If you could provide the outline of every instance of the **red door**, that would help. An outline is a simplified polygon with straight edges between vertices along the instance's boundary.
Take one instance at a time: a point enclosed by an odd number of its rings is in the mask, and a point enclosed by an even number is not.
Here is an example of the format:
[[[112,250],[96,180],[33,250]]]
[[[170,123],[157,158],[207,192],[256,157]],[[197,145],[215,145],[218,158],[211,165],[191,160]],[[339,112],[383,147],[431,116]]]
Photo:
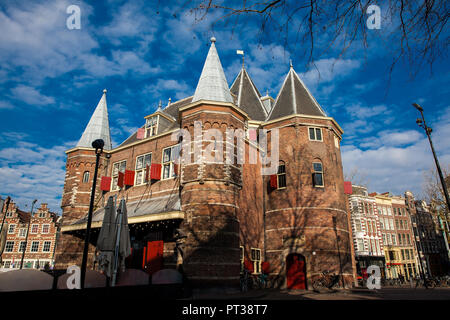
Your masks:
[[[152,274],[161,269],[162,269],[163,261],[163,250],[164,246],[163,241],[150,241],[147,243],[147,247],[145,251],[144,251],[146,256],[145,259],[145,271],[150,274]]]
[[[296,254],[289,254],[286,260],[286,265],[287,287],[289,289],[306,289],[306,272],[305,259],[302,255]]]

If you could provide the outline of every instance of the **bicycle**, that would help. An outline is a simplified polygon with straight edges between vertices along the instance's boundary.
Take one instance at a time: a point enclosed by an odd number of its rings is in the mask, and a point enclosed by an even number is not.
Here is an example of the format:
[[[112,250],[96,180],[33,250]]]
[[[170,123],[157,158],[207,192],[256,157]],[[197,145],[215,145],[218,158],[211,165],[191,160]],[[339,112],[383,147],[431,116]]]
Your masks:
[[[267,275],[262,273],[254,277],[253,278],[253,287],[259,289],[265,289],[267,285]]]
[[[313,289],[316,291],[320,291],[320,289],[327,288],[330,290],[337,284],[338,284],[340,278],[339,275],[332,274],[328,271],[324,271],[319,279],[315,280],[313,283]]]

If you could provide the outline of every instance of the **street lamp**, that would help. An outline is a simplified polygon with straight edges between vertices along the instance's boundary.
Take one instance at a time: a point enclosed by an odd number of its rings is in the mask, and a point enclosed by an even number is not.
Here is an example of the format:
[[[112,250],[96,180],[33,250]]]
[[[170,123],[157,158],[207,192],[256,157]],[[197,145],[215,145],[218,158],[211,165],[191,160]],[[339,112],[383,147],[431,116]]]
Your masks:
[[[30,214],[30,220],[28,224],[26,236],[25,242],[25,246],[24,246],[21,259],[20,268],[21,269],[23,268],[23,264],[25,253],[26,252],[28,239],[30,226],[33,215],[33,212],[34,206],[37,201],[37,199],[36,199],[32,201],[32,206]]]
[[[450,200],[448,192],[443,175],[441,170],[440,165],[435,152],[431,138],[431,136],[432,128],[428,127],[426,124],[423,112],[423,108],[419,105],[416,103],[411,104],[418,110],[421,114],[422,119],[417,119],[416,122],[418,125],[424,129],[429,141],[435,162],[440,179],[442,185],[447,206],[447,212],[446,216],[448,221],[448,213],[450,210]]]
[[[96,186],[98,170],[99,162],[101,153],[103,152],[104,142],[102,139],[98,139],[92,142],[92,146],[95,150],[96,156],[96,162],[93,180],[93,184],[91,192],[90,204],[89,208],[85,240],[83,255],[82,260],[81,272],[80,276],[81,288],[84,289],[85,276],[86,272],[87,261],[89,242],[91,226],[92,217]]]

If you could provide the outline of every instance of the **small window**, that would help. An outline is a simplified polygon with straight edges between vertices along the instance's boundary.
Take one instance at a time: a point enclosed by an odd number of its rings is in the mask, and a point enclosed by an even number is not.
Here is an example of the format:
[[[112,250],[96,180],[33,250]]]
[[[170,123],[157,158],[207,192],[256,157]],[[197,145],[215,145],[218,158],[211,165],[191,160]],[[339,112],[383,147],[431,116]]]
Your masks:
[[[111,189],[112,191],[120,189],[119,188],[117,184],[118,184],[118,178],[119,172],[120,172],[124,173],[126,168],[126,160],[122,160],[124,161],[120,161],[113,164],[112,177],[112,185]]]
[[[40,212],[39,214],[39,218],[45,218],[46,215],[45,212]]]
[[[31,233],[38,233],[39,225],[37,224],[33,224],[31,227]]]
[[[309,139],[312,141],[322,141],[322,135],[321,128],[316,128],[310,127],[309,130]]]
[[[89,171],[85,171],[83,175],[83,183],[88,183],[89,181],[90,174]]]
[[[313,181],[314,187],[324,187],[323,174],[323,168],[321,163],[319,162],[314,162],[313,165],[313,172],[314,170],[313,177]]]
[[[136,178],[135,185],[140,185],[146,183],[145,179],[147,167],[147,165],[150,171],[151,161],[151,153],[150,153],[136,157],[136,172],[135,176]]]
[[[31,252],[38,252],[39,246],[39,241],[33,241],[31,247]]]
[[[24,228],[20,228],[19,231],[19,237],[25,237],[26,235],[27,230]]]
[[[13,217],[13,212],[10,211],[6,213],[6,217],[10,218]]]
[[[43,250],[41,251],[46,252],[50,252],[51,242],[52,241],[44,241]]]
[[[11,267],[11,261],[5,261],[4,265],[4,269],[5,268],[7,269]]]
[[[23,252],[25,251],[25,247],[26,243],[25,241],[21,241],[19,247],[19,251],[17,252]]]
[[[355,219],[355,226],[356,232],[360,232],[362,231],[361,222],[359,219]]]
[[[163,179],[167,179],[175,177],[174,162],[176,160],[179,158],[180,148],[180,144],[167,148],[166,147],[163,151],[162,171],[163,169],[162,178]]]
[[[10,226],[9,224],[8,230],[8,234],[14,234],[16,225],[15,224],[11,224]]]
[[[357,239],[357,250],[362,251],[364,251],[364,243],[363,239]]]
[[[280,161],[277,174],[278,184],[277,182],[278,189],[285,188],[286,188],[286,172],[285,165],[284,161]]]
[[[336,136],[334,136],[334,138],[335,146],[338,150],[340,146],[339,145],[339,138]]]
[[[5,247],[5,252],[13,252],[14,245],[14,241],[7,241]]]
[[[49,231],[50,225],[48,224],[44,224],[42,227],[42,233],[45,234],[49,233]]]
[[[254,273],[257,274],[261,273],[261,250],[259,249],[252,248],[251,251],[251,260],[253,261],[254,265]]]
[[[147,119],[146,118],[145,131],[145,137],[147,138],[153,136],[157,134],[158,116],[154,116]]]

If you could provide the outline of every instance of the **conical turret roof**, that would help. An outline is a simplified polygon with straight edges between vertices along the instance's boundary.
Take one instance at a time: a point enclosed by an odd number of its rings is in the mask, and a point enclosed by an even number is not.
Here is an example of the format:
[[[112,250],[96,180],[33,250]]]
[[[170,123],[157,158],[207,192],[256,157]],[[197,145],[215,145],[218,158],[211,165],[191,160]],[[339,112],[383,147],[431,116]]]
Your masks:
[[[222,102],[228,102],[233,103],[233,99],[229,89],[228,85],[215,45],[216,38],[212,37],[211,40],[211,45],[198,83],[192,100],[193,103],[200,100],[206,100]]]
[[[294,114],[299,114],[317,116],[326,116],[326,114],[309,91],[294,69],[291,64],[291,67],[285,79],[267,120],[272,120]]]
[[[107,106],[106,97],[106,89],[105,89],[101,98],[93,114],[80,139],[76,147],[83,147],[92,148],[92,142],[97,139],[103,139],[104,143],[104,150],[111,150],[112,146],[110,134]]]

